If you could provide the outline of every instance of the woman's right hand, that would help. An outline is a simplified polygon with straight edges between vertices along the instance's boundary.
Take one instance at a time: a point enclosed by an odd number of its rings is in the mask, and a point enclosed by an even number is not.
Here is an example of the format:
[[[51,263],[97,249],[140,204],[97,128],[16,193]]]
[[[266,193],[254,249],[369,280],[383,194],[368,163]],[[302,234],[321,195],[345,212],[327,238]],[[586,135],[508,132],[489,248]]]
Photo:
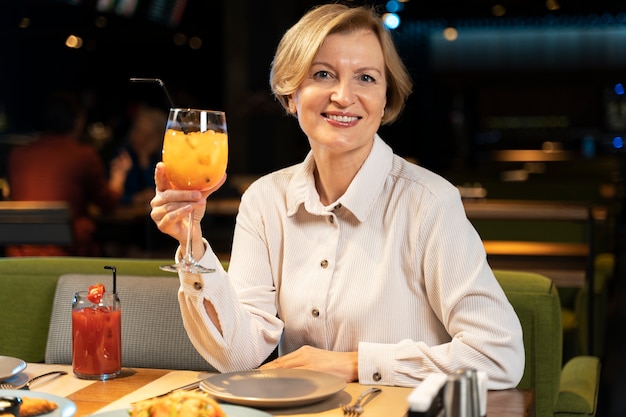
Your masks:
[[[183,248],[186,244],[187,232],[187,221],[190,210],[194,210],[193,223],[193,233],[192,240],[195,253],[195,246],[202,243],[202,232],[200,226],[200,222],[206,211],[206,198],[224,184],[226,175],[210,189],[204,191],[192,190],[180,190],[172,188],[166,176],[166,166],[163,162],[159,162],[156,167],[155,172],[156,194],[150,203],[151,207],[151,217],[160,231],[169,235],[178,240]],[[202,244],[202,253],[204,248]]]

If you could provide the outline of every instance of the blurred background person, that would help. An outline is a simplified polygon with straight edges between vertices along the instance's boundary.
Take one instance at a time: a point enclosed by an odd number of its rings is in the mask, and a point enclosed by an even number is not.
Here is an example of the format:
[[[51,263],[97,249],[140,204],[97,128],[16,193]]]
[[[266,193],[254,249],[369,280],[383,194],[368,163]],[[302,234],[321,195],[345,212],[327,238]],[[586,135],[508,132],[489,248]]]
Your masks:
[[[130,159],[122,155],[111,162],[110,174],[107,179],[104,161],[92,146],[83,144],[79,140],[84,131],[86,118],[86,111],[78,95],[69,91],[53,91],[44,102],[40,122],[40,134],[35,141],[12,149],[8,162],[8,175],[10,190],[10,199],[14,201],[67,201],[71,211],[74,243],[70,248],[53,245],[23,245],[7,246],[6,256],[96,256],[100,254],[99,246],[95,238],[97,226],[89,210],[93,207],[103,212],[109,212],[115,209],[123,194],[126,176],[131,164]]]
[[[125,180],[122,204],[148,204],[155,194],[154,168],[161,159],[161,149],[167,121],[167,113],[163,110],[146,105],[140,105],[137,110],[128,133],[126,141],[117,152],[116,159],[120,157],[129,160],[131,164]]]

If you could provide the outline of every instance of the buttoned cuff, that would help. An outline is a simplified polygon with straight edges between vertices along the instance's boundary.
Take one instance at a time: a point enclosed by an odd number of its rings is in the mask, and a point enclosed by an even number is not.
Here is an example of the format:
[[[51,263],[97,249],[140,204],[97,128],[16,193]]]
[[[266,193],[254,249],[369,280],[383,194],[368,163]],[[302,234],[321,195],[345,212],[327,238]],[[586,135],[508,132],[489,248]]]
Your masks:
[[[394,360],[389,354],[389,345],[385,344],[381,344],[361,342],[358,349],[358,365],[359,383],[365,385],[394,385],[393,380],[393,374]]]
[[[212,250],[207,240],[203,238],[203,242],[205,249],[204,256],[197,262],[201,265],[207,268],[214,269],[215,273],[207,273],[201,274],[193,273],[179,272],[179,276],[182,289],[187,295],[195,298],[204,297],[205,292],[209,294],[212,292],[212,287],[218,285],[214,275],[224,273],[223,268],[219,260]],[[180,245],[176,252],[175,258],[178,263],[182,257]]]

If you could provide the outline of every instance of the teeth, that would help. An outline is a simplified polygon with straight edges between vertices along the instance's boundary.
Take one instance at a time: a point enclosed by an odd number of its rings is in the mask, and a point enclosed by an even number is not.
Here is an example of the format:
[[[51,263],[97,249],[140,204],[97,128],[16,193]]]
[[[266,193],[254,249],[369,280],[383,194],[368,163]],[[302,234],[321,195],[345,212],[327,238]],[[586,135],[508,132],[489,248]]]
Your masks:
[[[328,118],[339,122],[346,123],[358,120],[358,118],[357,117],[332,115],[327,115]]]

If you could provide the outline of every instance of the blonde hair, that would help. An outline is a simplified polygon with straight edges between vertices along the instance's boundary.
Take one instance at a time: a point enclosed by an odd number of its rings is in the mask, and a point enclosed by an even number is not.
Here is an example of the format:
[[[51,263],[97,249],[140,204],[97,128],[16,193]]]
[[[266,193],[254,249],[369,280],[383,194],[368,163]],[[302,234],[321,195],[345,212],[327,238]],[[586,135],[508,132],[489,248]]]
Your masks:
[[[306,77],[314,58],[328,35],[338,33],[345,33],[360,29],[372,30],[381,44],[385,65],[385,75],[387,83],[387,102],[381,124],[389,124],[396,120],[403,110],[406,100],[412,89],[412,82],[409,74],[396,49],[390,34],[373,8],[363,6],[354,7],[338,4],[326,4],[312,9],[285,33],[278,46],[272,64],[270,75],[270,85],[273,93],[285,110],[289,113],[289,96],[295,93]]]

